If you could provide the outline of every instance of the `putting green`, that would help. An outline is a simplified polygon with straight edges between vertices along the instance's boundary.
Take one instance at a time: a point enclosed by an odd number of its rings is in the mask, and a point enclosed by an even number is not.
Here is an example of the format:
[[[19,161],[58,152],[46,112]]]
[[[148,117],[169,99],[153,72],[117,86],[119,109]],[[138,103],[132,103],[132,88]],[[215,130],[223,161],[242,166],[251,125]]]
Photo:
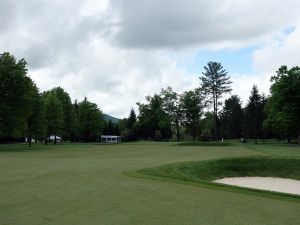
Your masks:
[[[177,162],[210,160],[223,158],[242,157],[261,155],[281,155],[295,158],[300,157],[300,147],[272,146],[256,147],[247,145],[223,146],[181,146],[167,143],[138,142],[134,143],[111,145],[87,144],[65,144],[56,146],[52,145],[47,146],[39,145],[28,150],[27,146],[21,145],[0,145],[0,225],[45,224],[89,224],[122,225],[132,224],[143,225],[177,225],[212,224],[217,225],[232,224],[236,225],[287,224],[300,224],[300,202],[287,199],[278,199],[214,189],[204,186],[196,186],[131,177],[124,175],[125,172]]]

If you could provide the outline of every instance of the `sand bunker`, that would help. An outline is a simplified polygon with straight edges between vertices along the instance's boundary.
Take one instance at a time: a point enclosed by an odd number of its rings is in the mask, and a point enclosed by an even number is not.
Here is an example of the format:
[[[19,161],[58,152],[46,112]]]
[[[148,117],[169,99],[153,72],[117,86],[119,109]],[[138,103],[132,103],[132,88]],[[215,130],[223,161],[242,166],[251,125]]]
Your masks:
[[[288,179],[284,178],[264,177],[236,177],[232,178],[226,178],[215,180],[214,182],[225,184],[233,185],[237,186],[244,187],[259,189],[273,191],[300,195],[300,181],[298,180]]]

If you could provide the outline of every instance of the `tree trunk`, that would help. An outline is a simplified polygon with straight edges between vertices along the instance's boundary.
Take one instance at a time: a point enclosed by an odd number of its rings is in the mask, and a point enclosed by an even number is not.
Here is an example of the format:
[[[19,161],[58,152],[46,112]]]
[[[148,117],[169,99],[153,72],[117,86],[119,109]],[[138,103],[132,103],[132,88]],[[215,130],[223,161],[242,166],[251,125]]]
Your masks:
[[[299,132],[298,141],[299,146],[300,144],[300,134]]]
[[[179,143],[180,139],[180,129],[178,125],[176,129],[177,129],[177,140]]]
[[[29,131],[28,142],[28,146],[31,147],[32,137],[32,133],[30,128]]]
[[[56,145],[57,144],[56,135],[54,135],[54,144]]]
[[[196,127],[194,124],[192,127],[192,133],[193,141],[197,140],[196,139]]]
[[[215,141],[218,141],[217,132],[217,99],[215,96],[214,103],[214,137]]]
[[[46,136],[45,139],[45,145],[48,145],[48,136]]]

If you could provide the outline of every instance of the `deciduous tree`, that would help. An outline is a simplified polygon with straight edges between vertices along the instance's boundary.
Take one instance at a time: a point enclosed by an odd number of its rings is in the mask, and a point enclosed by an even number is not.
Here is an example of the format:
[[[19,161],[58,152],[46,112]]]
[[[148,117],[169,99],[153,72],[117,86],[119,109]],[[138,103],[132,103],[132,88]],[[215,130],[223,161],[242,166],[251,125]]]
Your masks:
[[[184,124],[191,130],[191,134],[193,138],[194,142],[196,140],[198,127],[199,127],[199,123],[203,114],[204,103],[203,102],[203,96],[201,95],[201,91],[198,89],[194,90],[191,90],[183,93],[181,97],[181,107],[183,111],[184,119]]]
[[[79,128],[79,132],[78,132],[82,140],[86,142],[94,140],[95,141],[102,131],[104,122],[103,115],[101,111],[97,106],[95,103],[90,102],[85,98],[83,101],[78,104],[78,114]]]
[[[39,93],[38,89],[32,81],[32,83],[28,88],[29,95],[27,96],[31,99],[27,107],[31,110],[27,118],[27,138],[29,146],[31,146],[32,138],[33,136],[35,139],[40,138],[45,136],[46,129],[46,125],[45,116],[46,116],[45,111],[45,103],[42,98],[40,93]]]
[[[29,89],[33,82],[31,80],[27,75],[26,61],[23,59],[17,61],[14,56],[6,52],[0,55],[0,137],[19,137],[23,135],[26,129],[27,122],[26,120],[30,113],[30,109],[28,106],[31,100],[30,96]]]
[[[287,66],[281,66],[274,76],[271,79],[272,84],[270,90],[271,94],[268,100],[266,108],[267,116],[267,120],[265,121],[265,125],[271,128],[280,132],[283,136],[287,138],[289,142],[293,136],[298,136],[299,144],[300,144],[300,67],[293,67],[289,70]]]
[[[167,87],[166,89],[162,89],[160,94],[162,98],[163,102],[163,109],[169,117],[170,119],[172,132],[173,132],[177,139],[177,141],[180,141],[180,135],[181,127],[183,123],[183,111],[181,107],[180,100],[180,96],[174,91],[173,91],[171,87]]]
[[[63,131],[64,123],[63,117],[64,119],[63,110],[63,106],[61,102],[53,92],[44,92],[43,96],[45,103],[45,113],[46,125],[47,129],[45,143],[46,145],[48,142],[48,138],[52,135],[54,135],[54,144],[56,144],[56,139],[57,135],[62,135]]]
[[[151,139],[155,139],[158,133],[160,137],[164,139],[170,138],[172,135],[170,120],[168,116],[163,109],[163,103],[162,99],[159,95],[155,94],[152,98],[151,96],[146,97],[147,103],[141,104],[143,103],[137,103],[139,107],[139,111],[138,122],[136,126],[136,128],[138,131],[140,136],[146,138],[150,137]]]

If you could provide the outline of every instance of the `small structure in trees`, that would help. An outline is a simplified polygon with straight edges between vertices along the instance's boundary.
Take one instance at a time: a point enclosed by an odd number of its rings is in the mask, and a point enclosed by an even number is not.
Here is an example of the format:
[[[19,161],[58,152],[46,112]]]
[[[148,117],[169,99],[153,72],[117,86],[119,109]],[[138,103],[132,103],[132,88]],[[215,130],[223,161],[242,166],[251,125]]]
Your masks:
[[[106,143],[116,143],[121,142],[121,136],[109,135],[101,135],[101,142]]]
[[[55,138],[57,143],[58,141],[58,143],[62,141],[62,138],[59,136],[51,135],[48,137],[48,141],[51,142],[55,142]]]

